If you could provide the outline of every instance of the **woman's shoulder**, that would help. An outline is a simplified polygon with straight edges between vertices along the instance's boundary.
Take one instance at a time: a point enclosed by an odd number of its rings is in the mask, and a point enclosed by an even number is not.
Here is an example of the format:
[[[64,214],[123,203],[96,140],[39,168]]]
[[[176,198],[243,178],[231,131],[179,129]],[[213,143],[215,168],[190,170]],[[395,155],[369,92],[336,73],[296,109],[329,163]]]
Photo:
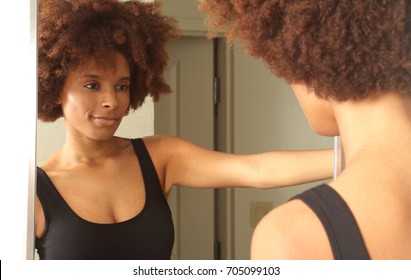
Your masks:
[[[141,138],[147,146],[148,145],[158,145],[176,143],[180,143],[184,141],[183,139],[176,136],[168,135],[149,135],[151,136],[146,136]]]
[[[333,255],[328,240],[326,233],[319,219],[309,207],[305,203],[297,199],[288,202],[270,211],[260,222],[255,229],[252,240],[251,251],[251,259],[333,259]]]
[[[47,173],[55,171],[57,169],[56,166],[58,166],[59,160],[59,156],[56,154],[54,154],[54,155],[45,161],[40,164],[37,165],[37,168],[42,170],[43,171]]]
[[[156,154],[169,155],[173,154],[174,156],[177,154],[181,154],[186,151],[194,145],[179,137],[167,135],[153,135],[151,136],[147,136],[142,138],[145,145],[151,154]]]

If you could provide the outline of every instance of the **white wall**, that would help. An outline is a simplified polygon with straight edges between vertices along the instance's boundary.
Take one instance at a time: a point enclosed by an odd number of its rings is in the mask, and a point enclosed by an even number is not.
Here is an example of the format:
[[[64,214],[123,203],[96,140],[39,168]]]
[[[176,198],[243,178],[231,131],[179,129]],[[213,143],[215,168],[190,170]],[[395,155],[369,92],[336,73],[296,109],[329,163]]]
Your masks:
[[[33,246],[33,241],[30,237],[32,233],[29,224],[33,223],[33,218],[28,211],[34,207],[33,192],[34,179],[32,175],[34,168],[33,164],[35,146],[36,82],[36,74],[35,23],[30,24],[31,1],[0,1],[0,33],[2,37],[1,43],[0,62],[1,105],[0,112],[1,136],[0,154],[1,158],[0,167],[0,219],[1,223],[0,240],[0,260],[21,260],[32,257],[26,248]]]

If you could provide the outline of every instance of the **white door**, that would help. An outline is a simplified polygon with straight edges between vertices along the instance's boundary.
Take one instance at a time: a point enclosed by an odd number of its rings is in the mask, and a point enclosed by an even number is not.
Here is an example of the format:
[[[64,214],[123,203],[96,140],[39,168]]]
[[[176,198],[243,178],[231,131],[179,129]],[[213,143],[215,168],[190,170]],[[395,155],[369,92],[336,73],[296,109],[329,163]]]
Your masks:
[[[185,37],[169,44],[168,49],[171,60],[165,75],[167,81],[173,89],[173,93],[167,96],[163,96],[155,106],[155,134],[175,135],[209,149],[213,149],[213,43],[206,38],[194,37]],[[214,225],[213,212],[213,190],[200,190],[181,187],[174,187],[169,197],[169,203],[172,210],[175,228],[175,244],[172,258],[179,259],[213,259]]]

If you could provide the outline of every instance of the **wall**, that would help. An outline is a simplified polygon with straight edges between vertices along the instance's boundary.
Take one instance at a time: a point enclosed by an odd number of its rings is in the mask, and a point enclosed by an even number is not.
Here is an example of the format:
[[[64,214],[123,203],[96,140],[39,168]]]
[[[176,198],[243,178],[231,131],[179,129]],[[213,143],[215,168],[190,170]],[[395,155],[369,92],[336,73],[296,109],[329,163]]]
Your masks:
[[[34,206],[34,167],[33,163],[35,146],[36,82],[36,50],[35,45],[36,23],[30,21],[30,15],[36,12],[32,10],[34,1],[0,1],[0,33],[2,37],[2,43],[0,55],[1,108],[0,112],[1,134],[0,156],[1,154],[0,171],[1,182],[0,189],[0,218],[1,222],[0,243],[0,260],[21,260],[33,257],[32,250],[27,250],[33,246],[32,231],[33,218],[30,213]]]
[[[162,9],[164,13],[174,18],[178,19],[178,23],[180,28],[184,31],[185,35],[192,35],[205,34],[207,30],[206,26],[204,24],[203,15],[199,11],[197,7],[199,2],[196,0],[165,0],[164,3],[163,9]]]

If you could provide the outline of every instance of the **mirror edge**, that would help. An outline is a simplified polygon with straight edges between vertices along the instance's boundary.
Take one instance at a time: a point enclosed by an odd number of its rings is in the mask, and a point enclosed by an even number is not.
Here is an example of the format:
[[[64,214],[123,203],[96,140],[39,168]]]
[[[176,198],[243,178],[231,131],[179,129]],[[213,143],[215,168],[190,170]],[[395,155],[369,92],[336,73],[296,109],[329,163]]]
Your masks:
[[[29,124],[30,135],[28,143],[29,159],[28,188],[28,193],[27,224],[26,247],[25,258],[28,260],[34,260],[35,240],[35,207],[36,185],[36,151],[37,111],[37,31],[38,9],[38,0],[30,0],[29,6],[30,12],[30,48],[29,65],[32,89],[33,87],[35,94],[33,94],[30,104],[34,104],[34,108],[29,108],[33,111],[29,112],[34,115],[30,125]]]

